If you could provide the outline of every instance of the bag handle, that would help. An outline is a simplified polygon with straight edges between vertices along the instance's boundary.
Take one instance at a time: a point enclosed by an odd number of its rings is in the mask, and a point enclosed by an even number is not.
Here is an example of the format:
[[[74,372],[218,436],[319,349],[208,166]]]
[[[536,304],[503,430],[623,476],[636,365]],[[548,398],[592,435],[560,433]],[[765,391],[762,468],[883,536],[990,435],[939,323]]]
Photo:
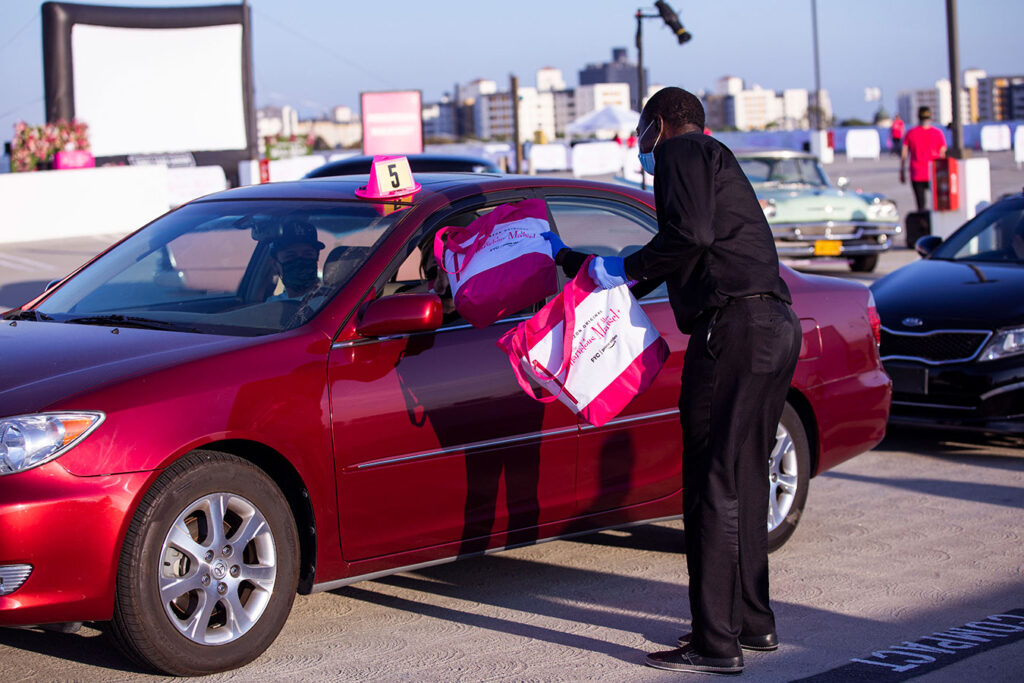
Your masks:
[[[545,370],[551,381],[555,381],[560,387],[559,392],[543,402],[548,402],[557,398],[565,389],[565,383],[568,379],[568,374],[571,364],[573,340],[576,319],[575,312],[577,303],[576,292],[583,290],[578,281],[587,270],[589,263],[594,257],[590,255],[584,262],[576,276],[565,285],[561,294],[563,307],[563,347],[562,360],[558,369],[554,372]],[[513,339],[513,349],[527,360],[531,367],[543,367],[540,363],[530,358],[528,350],[524,348],[518,334]]]
[[[454,226],[449,226],[442,228],[435,234],[434,247],[434,252],[436,260],[440,269],[449,274],[454,275],[461,273],[472,258],[482,247],[498,223],[509,222],[504,219],[519,211],[518,206],[511,204],[502,204],[466,227]],[[463,254],[462,266],[453,271],[449,271],[445,268],[445,264],[443,256],[445,247],[455,255]],[[466,241],[475,236],[477,238],[464,248],[461,243]],[[454,260],[457,265],[458,261],[457,255]]]

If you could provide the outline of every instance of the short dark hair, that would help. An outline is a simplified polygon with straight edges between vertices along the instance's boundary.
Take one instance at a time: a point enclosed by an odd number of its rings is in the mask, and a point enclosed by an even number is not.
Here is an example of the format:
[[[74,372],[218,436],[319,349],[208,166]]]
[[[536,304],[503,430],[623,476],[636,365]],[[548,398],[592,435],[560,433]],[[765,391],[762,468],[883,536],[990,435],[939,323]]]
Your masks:
[[[931,108],[927,106],[921,106],[918,110],[918,116],[920,120],[924,120],[931,119],[932,115]]]
[[[656,116],[661,116],[664,121],[677,128],[687,124],[692,124],[702,129],[705,128],[705,112],[700,100],[693,94],[679,87],[666,87],[654,93],[644,107],[644,112],[650,121]]]

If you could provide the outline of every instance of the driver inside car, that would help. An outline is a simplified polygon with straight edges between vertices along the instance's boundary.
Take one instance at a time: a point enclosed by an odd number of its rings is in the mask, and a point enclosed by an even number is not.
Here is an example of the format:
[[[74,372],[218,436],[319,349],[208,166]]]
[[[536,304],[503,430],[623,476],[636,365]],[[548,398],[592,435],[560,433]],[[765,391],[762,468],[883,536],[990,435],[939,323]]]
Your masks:
[[[270,252],[273,271],[284,285],[284,291],[271,297],[268,301],[293,300],[300,300],[320,285],[318,271],[319,253],[326,246],[318,240],[316,227],[305,221],[292,219],[285,222],[281,227],[281,234],[270,244]]]

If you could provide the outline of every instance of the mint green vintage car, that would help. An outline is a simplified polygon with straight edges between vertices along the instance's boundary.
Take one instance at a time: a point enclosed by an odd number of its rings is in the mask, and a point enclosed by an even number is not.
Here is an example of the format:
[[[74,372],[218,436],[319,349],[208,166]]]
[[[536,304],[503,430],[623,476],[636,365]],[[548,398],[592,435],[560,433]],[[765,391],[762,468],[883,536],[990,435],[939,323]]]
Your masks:
[[[845,258],[854,272],[871,272],[876,268],[879,254],[891,248],[894,237],[903,231],[895,202],[880,195],[845,190],[844,178],[836,187],[832,185],[816,157],[810,154],[788,150],[748,150],[734,153],[753,186],[773,232],[779,257],[791,259]]]

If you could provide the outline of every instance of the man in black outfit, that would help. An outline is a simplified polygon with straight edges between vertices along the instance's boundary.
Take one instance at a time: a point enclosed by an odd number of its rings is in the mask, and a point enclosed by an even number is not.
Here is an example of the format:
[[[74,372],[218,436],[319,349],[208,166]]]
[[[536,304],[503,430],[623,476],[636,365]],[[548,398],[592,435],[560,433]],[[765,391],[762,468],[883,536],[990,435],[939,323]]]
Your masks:
[[[781,277],[772,234],[752,188],[729,149],[704,133],[704,111],[698,98],[681,88],[664,88],[651,97],[639,118],[641,164],[652,173],[659,232],[639,251],[625,258],[595,258],[590,264],[590,276],[605,289],[636,280],[635,295],[665,281],[679,330],[691,335],[685,357],[680,405],[684,450],[683,481],[684,517],[692,632],[680,637],[678,649],[649,654],[647,664],[662,669],[734,674],[743,671],[742,649],[775,650],[778,646],[774,616],[770,606],[767,549],[768,461],[800,349],[801,333],[787,286]],[[586,257],[553,239],[556,261],[572,276]]]

